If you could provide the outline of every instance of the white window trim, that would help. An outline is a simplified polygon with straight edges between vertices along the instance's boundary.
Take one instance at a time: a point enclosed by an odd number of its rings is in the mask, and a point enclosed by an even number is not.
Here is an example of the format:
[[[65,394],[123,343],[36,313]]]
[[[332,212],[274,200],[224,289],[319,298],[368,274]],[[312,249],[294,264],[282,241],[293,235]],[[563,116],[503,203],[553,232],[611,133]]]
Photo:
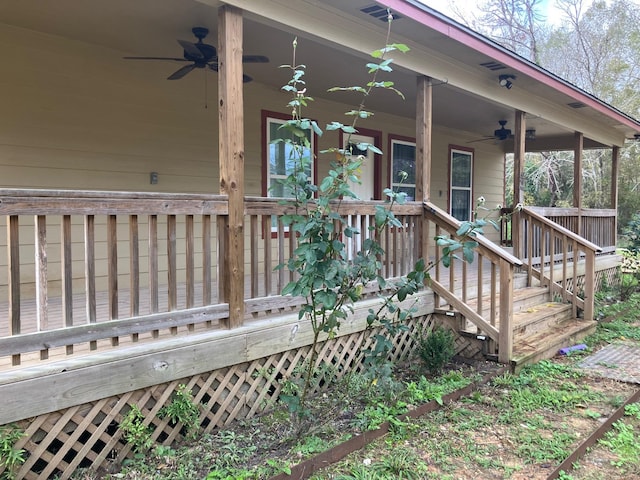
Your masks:
[[[474,153],[475,152],[458,148],[450,147],[449,170],[449,187],[450,197],[449,214],[453,214],[453,190],[462,191],[469,191],[469,202],[468,206],[469,214],[469,218],[464,220],[471,220],[471,216],[473,211],[473,190],[474,168]],[[453,178],[453,161],[454,153],[468,155],[470,158],[469,187],[453,186],[452,182]]]
[[[270,188],[273,180],[276,179],[286,179],[289,174],[272,174],[271,167],[270,149],[273,139],[271,137],[271,125],[275,123],[276,124],[281,125],[285,124],[286,120],[276,117],[270,116],[266,116],[266,147],[266,156],[267,154],[265,169],[266,167],[266,196],[272,198],[280,198],[278,197],[272,197]],[[315,158],[313,158],[315,150],[315,134],[311,131],[310,140],[310,147],[309,147],[311,156],[310,177],[313,183],[315,180],[314,176],[315,174]]]
[[[416,184],[414,183],[399,182],[396,175],[397,172],[394,172],[394,164],[395,158],[393,154],[394,150],[393,148],[394,144],[398,144],[403,145],[412,146],[416,149],[416,143],[408,141],[392,138],[391,141],[390,155],[391,159],[390,172],[390,188],[394,189],[398,187],[409,187],[414,189],[414,201],[415,199]],[[415,168],[415,154],[414,156],[414,170]]]

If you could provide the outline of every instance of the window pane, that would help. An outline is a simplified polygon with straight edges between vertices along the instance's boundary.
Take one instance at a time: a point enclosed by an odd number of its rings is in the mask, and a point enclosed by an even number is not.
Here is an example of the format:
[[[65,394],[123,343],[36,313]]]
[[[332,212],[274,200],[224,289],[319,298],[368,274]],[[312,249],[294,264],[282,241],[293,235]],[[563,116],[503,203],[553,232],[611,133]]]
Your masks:
[[[451,153],[452,157],[451,182],[453,187],[471,187],[471,155],[468,153],[454,151]]]
[[[409,186],[402,186],[398,188],[397,187],[397,191],[406,193],[407,197],[406,198],[407,201],[414,201],[415,199],[415,187]]]
[[[402,143],[394,142],[392,149],[392,159],[393,169],[391,183],[398,183],[400,179],[398,175],[400,171],[404,171],[409,175],[403,183],[415,185],[415,147],[416,146]]]
[[[296,166],[300,167],[301,161],[305,166],[305,172],[310,178],[312,173],[312,147],[306,147],[302,146],[296,150],[296,147],[283,141],[273,143],[277,140],[293,140],[293,134],[288,130],[279,128],[285,121],[274,119],[269,119],[268,122],[269,143],[268,148],[268,169],[269,185],[272,189],[268,190],[268,196],[284,197],[291,196],[279,182],[274,177],[283,179],[290,174],[293,173]],[[311,131],[307,131],[307,140],[312,141]]]
[[[462,190],[452,189],[451,194],[451,215],[455,218],[461,221],[466,221],[470,220],[471,215],[470,202],[470,190]]]

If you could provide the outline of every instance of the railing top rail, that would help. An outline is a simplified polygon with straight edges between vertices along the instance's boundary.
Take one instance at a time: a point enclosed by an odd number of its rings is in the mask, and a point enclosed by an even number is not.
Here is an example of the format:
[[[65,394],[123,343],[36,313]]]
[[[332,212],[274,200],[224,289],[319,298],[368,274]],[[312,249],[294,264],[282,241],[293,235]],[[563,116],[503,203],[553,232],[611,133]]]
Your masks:
[[[160,192],[115,191],[93,190],[68,190],[60,189],[56,190],[44,189],[28,189],[0,188],[0,197],[32,197],[39,198],[43,197],[54,198],[77,199],[152,199],[157,200],[161,199],[178,200],[195,200],[218,201],[226,201],[227,195],[201,193],[182,193]]]
[[[579,235],[564,227],[563,227],[552,221],[528,207],[525,207],[520,211],[528,215],[536,220],[561,233],[565,236],[587,249],[592,250],[594,253],[602,251],[601,247],[585,239]]]
[[[212,214],[223,215],[227,214],[227,196],[216,194],[194,194],[159,192],[97,191],[79,190],[12,189],[0,187],[0,214],[10,215],[101,214],[135,214],[143,212],[147,214]],[[295,207],[282,203],[283,198],[273,198],[245,196],[245,213],[249,215],[278,215],[295,212]],[[384,201],[343,200],[334,202],[336,212],[343,214],[351,214],[374,215],[378,205],[389,205]],[[402,205],[395,204],[392,211],[397,215],[421,215],[422,207],[419,202],[408,202]]]
[[[268,214],[291,213],[295,211],[295,207],[289,204],[282,204],[284,198],[245,196],[245,211],[249,214]],[[332,202],[332,206],[338,214],[354,214],[371,215],[375,214],[376,206],[389,206],[388,202],[380,200],[372,200],[368,201],[348,199]],[[392,210],[395,215],[420,215],[422,211],[422,207],[420,202],[408,202],[401,205],[397,203],[393,206]],[[309,202],[312,209],[313,207],[313,202]]]
[[[549,207],[529,206],[526,208],[546,217],[553,216],[577,216],[579,215],[583,217],[615,217],[617,211],[614,209],[596,208],[583,208],[579,209],[576,207]]]
[[[480,248],[487,250],[513,266],[522,266],[523,262],[518,258],[499,247],[482,235],[478,235],[475,239],[478,243]],[[436,217],[441,222],[445,224],[451,231],[457,231],[462,223],[435,205],[426,201],[423,204],[425,209]]]

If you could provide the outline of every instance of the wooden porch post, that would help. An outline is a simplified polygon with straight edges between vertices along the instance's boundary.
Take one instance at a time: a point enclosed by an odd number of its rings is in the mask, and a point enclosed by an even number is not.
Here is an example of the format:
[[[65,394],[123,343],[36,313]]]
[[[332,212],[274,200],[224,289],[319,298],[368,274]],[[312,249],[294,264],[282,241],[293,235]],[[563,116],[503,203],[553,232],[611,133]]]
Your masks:
[[[225,284],[221,290],[227,298],[220,298],[229,304],[229,329],[239,326],[243,323],[244,313],[244,139],[243,104],[242,47],[243,28],[242,10],[228,5],[219,8],[218,25],[218,45],[219,67],[218,81],[219,91],[219,153],[220,175],[220,193],[228,196],[228,217],[225,227],[217,233],[224,239],[222,241],[226,248],[224,259],[221,259],[219,282]]]
[[[416,172],[416,200],[422,202],[430,200],[430,185],[432,154],[432,78],[424,76],[419,76],[417,80],[416,127]],[[416,256],[419,258],[428,256],[429,235],[428,226],[428,221],[423,215],[421,224],[420,233],[419,251]]]
[[[575,132],[574,161],[574,176],[573,199],[573,205],[577,210],[577,224],[575,233],[582,236],[582,197],[583,187],[582,176],[583,154],[583,133],[579,132]]]
[[[612,159],[611,182],[611,209],[614,209],[617,213],[618,203],[618,184],[619,168],[620,148],[617,146],[612,146]],[[617,233],[617,224],[618,218],[616,213],[614,220],[612,236],[612,239],[615,241]]]
[[[525,112],[516,109],[515,120],[514,149],[514,202],[513,209],[518,203],[522,204],[524,199],[524,172],[526,128]],[[524,257],[524,229],[517,213],[512,222],[512,242],[514,255],[519,258]]]

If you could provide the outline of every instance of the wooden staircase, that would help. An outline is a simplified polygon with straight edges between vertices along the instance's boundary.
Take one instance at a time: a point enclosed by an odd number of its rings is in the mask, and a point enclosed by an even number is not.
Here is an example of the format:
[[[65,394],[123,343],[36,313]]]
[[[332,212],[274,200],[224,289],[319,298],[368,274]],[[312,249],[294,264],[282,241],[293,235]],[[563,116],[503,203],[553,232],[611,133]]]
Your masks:
[[[575,318],[571,304],[554,302],[551,298],[548,287],[535,286],[531,287],[519,287],[516,282],[513,304],[513,352],[511,364],[515,372],[527,364],[555,356],[561,348],[576,345],[587,336],[595,331],[596,322]],[[470,322],[466,322],[463,331],[467,334],[476,334],[476,328]],[[491,298],[485,297],[483,301],[483,311],[491,310]],[[497,309],[500,299],[496,298],[493,303]],[[475,308],[473,300],[468,303]]]

